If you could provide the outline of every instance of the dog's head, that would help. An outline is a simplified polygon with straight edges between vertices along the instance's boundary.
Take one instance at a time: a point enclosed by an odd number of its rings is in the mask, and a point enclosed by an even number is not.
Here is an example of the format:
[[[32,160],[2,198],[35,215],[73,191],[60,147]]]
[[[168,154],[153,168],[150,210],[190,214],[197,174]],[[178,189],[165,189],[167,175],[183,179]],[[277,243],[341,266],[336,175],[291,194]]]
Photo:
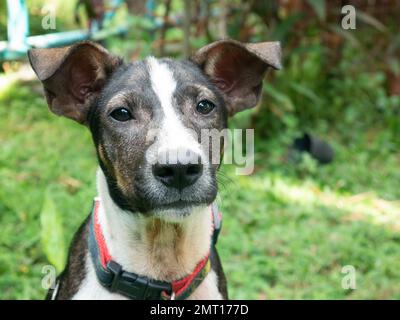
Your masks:
[[[173,212],[176,216],[184,216],[195,206],[210,204],[215,199],[217,191],[216,174],[219,164],[210,160],[213,152],[221,152],[221,146],[217,150],[209,143],[200,140],[204,129],[226,129],[228,116],[256,105],[260,97],[263,77],[269,67],[280,68],[280,45],[275,42],[245,44],[231,40],[220,40],[202,48],[188,60],[180,61],[150,57],[142,61],[126,64],[121,59],[110,54],[99,45],[89,42],[82,42],[65,48],[39,49],[30,50],[29,57],[32,67],[43,84],[48,105],[54,113],[70,118],[90,128],[96,148],[100,166],[105,175],[111,197],[122,209],[145,214],[160,214]]]

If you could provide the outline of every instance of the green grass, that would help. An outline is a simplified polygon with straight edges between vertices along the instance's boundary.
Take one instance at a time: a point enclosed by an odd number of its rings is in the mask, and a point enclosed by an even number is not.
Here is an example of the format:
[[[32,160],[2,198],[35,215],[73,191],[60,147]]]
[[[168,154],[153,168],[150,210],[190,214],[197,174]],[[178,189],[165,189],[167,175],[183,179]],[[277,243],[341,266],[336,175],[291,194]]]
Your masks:
[[[400,298],[400,182],[400,154],[385,150],[385,130],[374,129],[374,134],[371,142],[371,132],[359,132],[353,142],[343,142],[336,132],[320,132],[333,142],[337,155],[335,163],[320,168],[307,158],[298,167],[284,160],[285,144],[279,136],[266,141],[256,138],[256,172],[250,176],[236,176],[232,167],[224,166],[218,202],[224,214],[223,228],[218,245],[228,279],[231,299],[301,299],[305,298],[362,299]],[[89,132],[74,122],[52,115],[47,109],[37,84],[13,84],[0,91],[0,299],[39,299],[44,297],[46,291],[41,288],[42,266],[49,264],[41,238],[41,214],[47,193],[60,217],[65,237],[64,242],[68,244],[73,234],[89,211],[95,191],[96,160]],[[357,290],[346,290],[341,287],[342,276],[341,270],[344,265],[353,265],[356,269]],[[241,117],[247,121],[248,113]]]

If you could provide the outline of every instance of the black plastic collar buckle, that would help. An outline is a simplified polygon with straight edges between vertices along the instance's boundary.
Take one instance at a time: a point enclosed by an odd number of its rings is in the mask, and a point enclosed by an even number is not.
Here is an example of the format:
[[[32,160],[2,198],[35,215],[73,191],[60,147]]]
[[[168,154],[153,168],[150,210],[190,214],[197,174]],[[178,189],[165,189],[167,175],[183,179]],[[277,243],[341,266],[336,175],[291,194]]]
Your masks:
[[[119,282],[121,274],[122,274],[122,266],[112,260],[107,263],[107,268],[112,274],[112,280],[110,286],[110,290],[113,292],[117,291],[118,282]]]
[[[114,261],[110,260],[107,264],[107,270],[112,274],[112,278],[110,282],[107,286],[111,292],[117,292],[122,294],[132,299],[145,300],[149,299],[154,300],[161,299],[163,292],[170,294],[172,293],[172,288],[170,283],[154,280],[149,279],[149,278],[124,271],[120,265]]]

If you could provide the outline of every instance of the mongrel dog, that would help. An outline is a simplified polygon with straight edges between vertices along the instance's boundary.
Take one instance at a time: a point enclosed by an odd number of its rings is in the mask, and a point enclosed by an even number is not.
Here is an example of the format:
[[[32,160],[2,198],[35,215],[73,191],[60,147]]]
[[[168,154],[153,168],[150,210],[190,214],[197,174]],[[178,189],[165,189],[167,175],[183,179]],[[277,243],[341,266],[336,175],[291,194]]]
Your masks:
[[[119,58],[110,54],[103,47],[91,42],[80,42],[69,47],[48,49],[33,49],[29,51],[30,63],[43,85],[48,105],[52,112],[72,119],[88,127],[91,131],[99,163],[97,175],[98,198],[95,199],[93,211],[79,229],[73,239],[66,268],[57,280],[56,288],[49,291],[48,299],[227,299],[226,279],[215,247],[216,237],[219,230],[219,221],[214,202],[217,192],[216,174],[220,164],[210,162],[211,149],[206,149],[198,138],[202,129],[226,129],[228,116],[256,105],[260,98],[263,78],[268,68],[280,69],[280,45],[276,42],[246,44],[231,40],[220,40],[202,48],[188,60],[157,59],[153,57],[132,63],[125,63]],[[177,150],[183,151],[192,161],[171,161],[168,155]],[[167,161],[153,161],[161,158]]]

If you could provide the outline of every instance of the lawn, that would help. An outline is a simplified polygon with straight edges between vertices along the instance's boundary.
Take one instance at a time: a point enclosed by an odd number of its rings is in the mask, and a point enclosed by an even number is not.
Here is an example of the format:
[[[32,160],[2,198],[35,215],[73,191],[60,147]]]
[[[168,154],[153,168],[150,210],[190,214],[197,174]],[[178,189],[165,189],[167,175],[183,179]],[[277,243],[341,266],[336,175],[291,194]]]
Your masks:
[[[357,138],[349,140],[338,132],[315,128],[316,132],[330,141],[335,148],[336,158],[332,164],[320,167],[311,159],[306,157],[296,166],[285,158],[288,142],[279,135],[265,139],[256,134],[256,170],[251,176],[236,176],[233,166],[225,166],[219,178],[221,183],[218,203],[224,215],[223,229],[218,245],[228,279],[230,296],[235,299],[385,299],[400,299],[400,156],[396,149],[387,148],[385,128],[373,127],[369,130],[357,132]],[[41,285],[43,274],[41,269],[51,261],[60,268],[73,234],[90,210],[92,198],[96,195],[95,180],[96,160],[89,132],[74,122],[54,116],[48,111],[37,83],[8,82],[0,91],[0,299],[42,299],[46,293]],[[342,267],[352,265],[356,272],[356,289],[344,289]],[[47,240],[43,230],[48,230],[49,216],[59,229],[62,238]],[[238,118],[234,126],[249,127],[252,112],[247,112]]]

